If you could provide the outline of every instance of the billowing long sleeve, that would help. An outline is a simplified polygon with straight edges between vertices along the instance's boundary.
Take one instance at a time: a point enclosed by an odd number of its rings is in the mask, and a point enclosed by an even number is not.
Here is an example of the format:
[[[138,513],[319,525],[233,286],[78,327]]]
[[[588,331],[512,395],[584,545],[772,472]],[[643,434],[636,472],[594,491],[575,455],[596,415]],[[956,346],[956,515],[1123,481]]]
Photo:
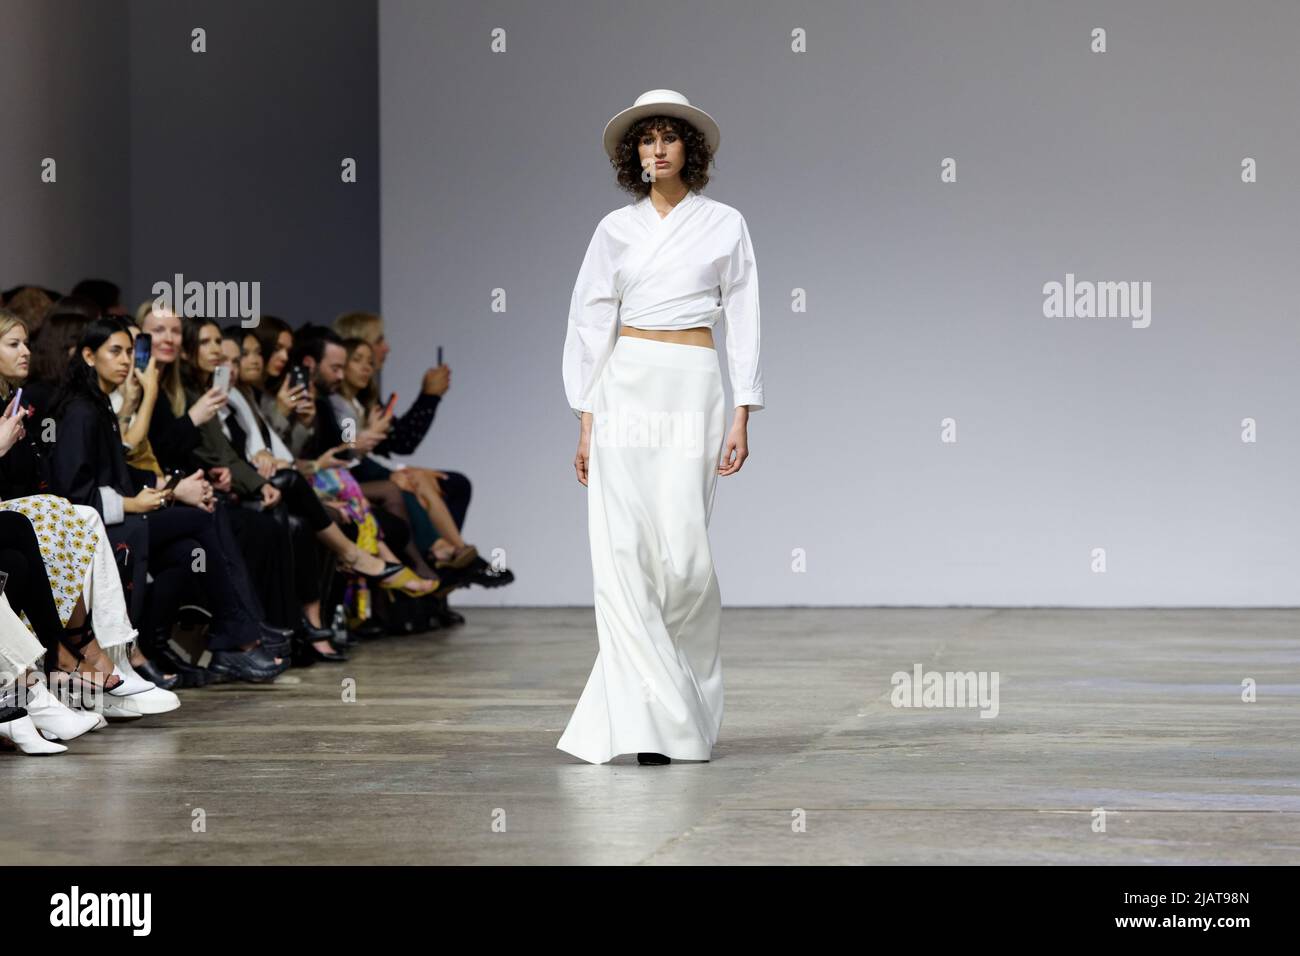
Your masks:
[[[758,276],[752,243],[745,220],[740,216],[739,233],[735,248],[722,274],[720,288],[726,323],[726,348],[734,406],[749,405],[751,412],[764,408],[763,382],[760,360],[761,337]]]
[[[613,349],[617,338],[620,301],[615,285],[610,243],[605,233],[603,220],[595,231],[581,266],[572,295],[562,362],[563,379],[568,402],[576,417],[581,418],[582,411],[592,411],[591,389]]]

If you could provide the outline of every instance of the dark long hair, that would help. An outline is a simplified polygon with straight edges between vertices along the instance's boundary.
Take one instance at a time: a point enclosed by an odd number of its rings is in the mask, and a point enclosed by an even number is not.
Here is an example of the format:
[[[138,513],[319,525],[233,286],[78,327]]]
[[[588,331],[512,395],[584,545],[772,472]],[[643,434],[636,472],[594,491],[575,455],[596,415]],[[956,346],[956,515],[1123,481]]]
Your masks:
[[[278,338],[284,331],[293,336],[293,330],[289,324],[279,317],[268,315],[263,315],[256,326],[251,330],[258,340],[261,347],[264,364],[264,369],[268,367],[271,357],[278,348]],[[268,371],[265,376],[262,388],[267,394],[276,395],[289,367],[287,361],[285,370],[273,378]]]
[[[108,396],[101,390],[95,368],[86,364],[82,356],[82,350],[88,348],[94,353],[116,333],[124,333],[130,341],[130,329],[126,321],[116,316],[104,316],[87,324],[73,354],[67,361],[63,376],[51,406],[51,416],[57,420],[71,403],[80,397],[88,400],[103,416],[107,425],[116,433],[118,429],[117,420]]]
[[[212,318],[194,317],[185,317],[182,321],[182,339],[181,354],[177,357],[181,370],[181,380],[185,387],[197,391],[201,394],[211,388],[211,373],[200,369],[197,360],[201,331],[210,325],[216,328],[219,335],[222,334],[220,324]]]
[[[70,352],[74,350],[91,320],[79,313],[68,312],[50,315],[30,340],[31,355],[29,380],[34,383],[47,383],[52,386],[60,382],[67,367]]]

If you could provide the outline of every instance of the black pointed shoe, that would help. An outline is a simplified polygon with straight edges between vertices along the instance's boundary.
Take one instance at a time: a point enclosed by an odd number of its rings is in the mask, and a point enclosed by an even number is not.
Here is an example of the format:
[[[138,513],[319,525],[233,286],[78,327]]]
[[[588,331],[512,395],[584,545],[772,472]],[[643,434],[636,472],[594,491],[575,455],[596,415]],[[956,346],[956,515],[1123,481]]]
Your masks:
[[[665,765],[671,763],[671,759],[663,754],[651,752],[638,752],[638,763],[642,765]]]

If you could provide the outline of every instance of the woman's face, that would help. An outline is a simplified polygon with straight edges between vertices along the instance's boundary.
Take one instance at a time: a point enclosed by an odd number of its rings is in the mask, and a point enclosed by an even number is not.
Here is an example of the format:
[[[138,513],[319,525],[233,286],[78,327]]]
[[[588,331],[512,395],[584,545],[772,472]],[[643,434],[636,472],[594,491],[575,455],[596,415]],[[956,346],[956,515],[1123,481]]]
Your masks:
[[[346,364],[344,378],[348,385],[355,391],[360,391],[368,386],[373,375],[374,371],[373,351],[369,345],[360,345],[353,351]]]
[[[222,364],[228,365],[235,369],[239,367],[240,356],[238,347],[233,339],[223,338],[221,344]]]
[[[182,341],[181,322],[178,316],[169,312],[159,312],[152,310],[144,319],[141,328],[142,332],[152,336],[152,355],[159,367],[168,365],[176,360],[179,354]]]
[[[94,352],[87,347],[82,349],[82,356],[87,365],[94,368],[102,391],[109,393],[124,383],[130,372],[133,358],[132,344],[128,332],[115,332]]]
[[[220,328],[214,324],[206,324],[200,329],[196,354],[190,358],[201,372],[211,374],[216,367],[223,362],[222,341],[222,334]]]
[[[390,351],[390,347],[384,335],[382,323],[380,323],[377,332],[377,337],[372,344],[373,354],[373,363],[375,367],[382,368],[387,356]]]
[[[650,130],[641,136],[638,146],[639,157],[643,169],[653,176],[653,181],[664,181],[678,177],[685,163],[685,146],[683,140],[674,130]]]
[[[283,331],[277,337],[275,350],[265,362],[266,377],[274,378],[279,377],[283,373],[288,361],[289,354],[293,344],[293,338],[291,332]]]
[[[243,341],[242,352],[235,357],[238,379],[241,384],[252,386],[261,385],[264,369],[260,343],[254,335],[246,335]]]
[[[0,337],[0,376],[12,382],[24,382],[29,375],[30,354],[26,329],[23,325],[16,324]]]

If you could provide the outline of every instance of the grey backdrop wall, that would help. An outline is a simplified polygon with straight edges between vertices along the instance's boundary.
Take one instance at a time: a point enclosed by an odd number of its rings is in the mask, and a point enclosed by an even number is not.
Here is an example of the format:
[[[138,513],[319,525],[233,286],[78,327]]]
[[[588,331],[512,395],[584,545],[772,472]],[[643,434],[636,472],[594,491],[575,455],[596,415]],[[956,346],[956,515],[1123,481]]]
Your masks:
[[[378,306],[377,20],[374,0],[131,0],[131,191],[134,215],[131,246],[132,305],[148,297],[153,284],[181,273],[187,280],[260,282],[262,310],[297,324],[308,321],[329,323],[341,312]],[[357,160],[357,183],[341,182],[341,163],[346,156]],[[191,30],[206,30],[207,53],[191,53]]]
[[[28,282],[63,290],[88,275],[126,276],[129,251],[129,216],[126,70],[129,66],[126,18],[110,3],[52,3],[47,0],[0,0],[0,290]],[[42,163],[47,157],[56,161],[56,182],[42,182]]]
[[[122,284],[129,307],[148,297],[153,284],[180,274],[201,281],[259,281],[263,310],[296,322],[329,322],[342,311],[376,308],[379,288],[377,11],[374,0],[106,0],[0,0],[0,222],[0,289],[31,281],[64,291],[89,274]],[[58,160],[58,184],[40,183],[40,158]],[[340,165],[345,156],[358,161],[357,183],[341,183]],[[191,30],[206,31],[206,53],[191,52]]]
[[[1300,451],[1295,365],[1300,336],[1293,286],[1300,132],[1294,122],[1300,7],[1290,3],[863,3],[463,4],[380,0],[383,305],[395,351],[388,383],[414,383],[436,342],[447,346],[454,381],[423,462],[468,471],[476,486],[467,538],[504,551],[519,583],[478,601],[591,603],[584,492],[571,470],[578,428],[562,394],[560,358],[569,292],[597,219],[622,202],[599,144],[604,122],[647,88],[677,88],[720,120],[722,139],[711,195],[742,210],[752,228],[761,280],[768,408],[751,416],[751,458],[739,475],[720,481],[711,534],[725,604],[1294,605],[1300,597]],[[1128,318],[1045,318],[1044,283],[1081,280],[1151,282],[1151,325],[1136,329]],[[1093,27],[1107,30],[1107,53],[1090,52]],[[1243,158],[1258,161],[1259,182],[1241,182]],[[957,182],[940,182],[941,161],[956,159]],[[807,53],[791,52],[793,30],[806,30]],[[493,289],[506,290],[507,312],[491,312]],[[941,422],[955,419],[957,442],[942,442]],[[793,290],[806,290],[807,312],[792,312]],[[1246,418],[1257,422],[1257,442],[1242,442]],[[491,51],[495,29],[504,31],[507,52]]]

